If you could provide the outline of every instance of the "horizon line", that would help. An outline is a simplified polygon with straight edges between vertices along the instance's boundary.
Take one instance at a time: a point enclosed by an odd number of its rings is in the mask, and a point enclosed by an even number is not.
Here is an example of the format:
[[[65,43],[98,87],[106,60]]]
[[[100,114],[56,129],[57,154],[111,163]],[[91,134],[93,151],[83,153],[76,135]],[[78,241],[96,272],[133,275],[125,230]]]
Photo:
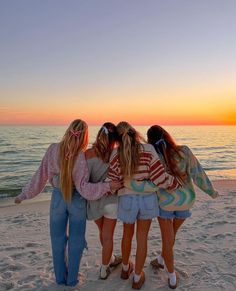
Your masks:
[[[24,123],[20,124],[8,123],[0,123],[0,126],[67,126],[71,123],[70,122],[68,123],[55,124],[51,123],[41,123],[37,124],[33,123]],[[179,124],[180,123],[174,124],[156,123],[155,124],[158,124],[162,126],[236,126],[236,124],[224,124],[226,123],[213,124],[209,123],[209,124],[204,123],[188,124],[187,123]],[[128,122],[132,125],[135,126],[148,126],[155,125],[153,124],[155,123],[146,124],[148,123],[143,124],[139,123],[132,123]],[[104,122],[102,123],[87,123],[89,127],[90,126],[101,126]]]

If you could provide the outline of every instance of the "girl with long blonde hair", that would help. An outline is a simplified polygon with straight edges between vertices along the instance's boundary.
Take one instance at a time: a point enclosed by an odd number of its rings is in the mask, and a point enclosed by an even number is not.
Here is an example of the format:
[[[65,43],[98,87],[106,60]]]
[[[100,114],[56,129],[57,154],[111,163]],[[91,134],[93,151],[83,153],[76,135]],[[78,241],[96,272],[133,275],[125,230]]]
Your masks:
[[[132,285],[132,289],[140,289],[145,281],[145,274],[143,270],[147,252],[147,242],[148,234],[152,219],[158,215],[158,203],[156,193],[141,193],[137,191],[133,191],[123,186],[118,192],[118,217],[123,223],[123,233],[121,249],[122,249],[122,265],[121,278],[127,280],[134,269],[135,272]],[[107,180],[122,180],[131,179],[139,181],[150,179],[156,186],[172,189],[176,189],[179,185],[176,179],[172,176],[167,174],[159,159],[153,146],[145,143],[143,139],[137,131],[128,122],[120,122],[117,127],[119,138],[119,147],[113,151],[110,160],[110,165],[108,173]],[[137,245],[135,263],[135,268],[130,258],[132,239],[134,232],[135,222],[137,225],[136,231]]]
[[[88,183],[89,178],[89,174],[84,152],[87,147],[88,141],[88,127],[85,121],[76,118],[70,125],[66,131],[60,143],[54,143],[50,145],[45,154],[38,169],[28,184],[22,190],[21,194],[16,197],[15,203],[21,203],[23,200],[32,198],[39,194],[44,188],[48,180],[53,187],[50,209],[50,232],[54,270],[57,283],[61,285],[74,286],[78,283],[78,274],[80,262],[84,248],[86,247],[85,233],[86,225],[86,199],[91,200],[100,198],[106,193],[112,190],[116,190],[120,187],[120,183],[95,183],[97,184]],[[66,254],[66,248],[69,252]],[[68,236],[67,233],[67,225],[68,227]]]

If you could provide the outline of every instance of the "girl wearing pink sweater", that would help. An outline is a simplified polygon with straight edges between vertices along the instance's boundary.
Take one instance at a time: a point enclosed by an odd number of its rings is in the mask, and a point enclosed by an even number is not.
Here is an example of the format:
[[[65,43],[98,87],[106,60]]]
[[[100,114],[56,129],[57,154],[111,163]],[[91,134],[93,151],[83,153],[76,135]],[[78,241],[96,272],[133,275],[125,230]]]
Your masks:
[[[114,182],[108,183],[103,182],[95,183],[88,183],[89,177],[89,173],[84,153],[88,144],[88,126],[83,120],[77,119],[72,122],[66,131],[60,143],[54,143],[50,145],[45,154],[38,169],[29,182],[22,190],[21,194],[16,197],[15,203],[20,203],[26,199],[30,199],[42,192],[48,180],[53,187],[50,209],[50,231],[53,261],[56,283],[69,286],[75,286],[78,282],[78,275],[80,262],[84,248],[86,247],[85,233],[86,225],[86,200],[96,200],[112,190],[116,190],[120,188],[120,182]],[[67,232],[67,225],[68,227],[68,235]],[[66,248],[68,252],[66,255]]]

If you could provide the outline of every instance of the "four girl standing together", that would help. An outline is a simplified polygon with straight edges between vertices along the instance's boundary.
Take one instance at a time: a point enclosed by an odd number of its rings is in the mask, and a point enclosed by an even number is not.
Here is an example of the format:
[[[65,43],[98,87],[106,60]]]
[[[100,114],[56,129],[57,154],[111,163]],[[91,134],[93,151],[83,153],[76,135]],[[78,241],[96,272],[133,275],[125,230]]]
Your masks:
[[[158,216],[162,237],[162,253],[150,263],[154,266],[166,269],[168,276],[168,284],[170,288],[176,288],[177,284],[176,275],[174,270],[173,247],[177,231],[187,217],[191,215],[189,209],[195,200],[195,194],[192,181],[213,198],[218,196],[207,176],[199,163],[188,147],[184,146],[177,146],[169,134],[162,128],[158,126],[152,126],[148,132],[148,145],[144,141],[136,130],[126,122],[121,122],[116,126],[111,123],[105,123],[101,128],[91,149],[86,150],[88,143],[88,126],[83,120],[74,120],[68,128],[61,142],[49,146],[39,168],[30,181],[23,189],[21,194],[14,201],[19,204],[22,200],[32,198],[41,192],[48,180],[53,187],[53,191],[50,209],[50,230],[54,270],[57,283],[72,286],[76,286],[81,257],[86,244],[85,236],[86,220],[86,215],[97,224],[102,248],[102,264],[100,270],[100,278],[105,279],[109,276],[111,267],[115,267],[122,262],[121,279],[128,279],[134,270],[132,289],[140,289],[145,281],[145,275],[143,268],[146,259],[148,234],[152,219]],[[113,236],[117,218],[123,222],[123,234],[121,248],[122,258],[113,254]],[[137,248],[134,265],[130,258],[131,247],[135,223],[136,227]]]

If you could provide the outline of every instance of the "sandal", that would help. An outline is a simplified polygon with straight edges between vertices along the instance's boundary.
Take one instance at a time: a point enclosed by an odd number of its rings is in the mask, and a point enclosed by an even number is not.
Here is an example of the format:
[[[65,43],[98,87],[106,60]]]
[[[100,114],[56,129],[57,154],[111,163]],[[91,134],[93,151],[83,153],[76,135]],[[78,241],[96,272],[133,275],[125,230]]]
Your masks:
[[[122,258],[123,257],[114,255],[115,259],[114,261],[109,264],[110,269],[111,268],[116,267],[120,264],[122,263]]]
[[[164,269],[164,265],[159,263],[157,258],[153,260],[150,262],[150,264],[153,268],[160,269]]]
[[[121,279],[127,280],[132,272],[133,272],[134,268],[134,266],[132,262],[130,260],[129,265],[129,267],[127,271],[123,270],[123,269],[122,267],[121,274]]]
[[[141,288],[145,281],[145,274],[143,270],[140,275],[141,275],[141,276],[138,282],[135,282],[133,278],[132,288],[135,289],[139,289],[137,290],[141,289]]]
[[[175,271],[176,277],[176,283],[177,284],[173,285],[170,283],[170,279],[168,277],[168,284],[169,288],[174,289],[176,289],[180,279],[180,275],[178,271]]]
[[[170,283],[170,279],[168,277],[168,284],[169,288],[174,289],[178,288],[177,287],[177,280],[175,285],[171,285]]]
[[[104,277],[101,276],[101,267],[100,269],[100,273],[99,278],[103,280],[106,280],[109,276],[111,273],[110,267],[108,266],[106,270],[106,276]]]

